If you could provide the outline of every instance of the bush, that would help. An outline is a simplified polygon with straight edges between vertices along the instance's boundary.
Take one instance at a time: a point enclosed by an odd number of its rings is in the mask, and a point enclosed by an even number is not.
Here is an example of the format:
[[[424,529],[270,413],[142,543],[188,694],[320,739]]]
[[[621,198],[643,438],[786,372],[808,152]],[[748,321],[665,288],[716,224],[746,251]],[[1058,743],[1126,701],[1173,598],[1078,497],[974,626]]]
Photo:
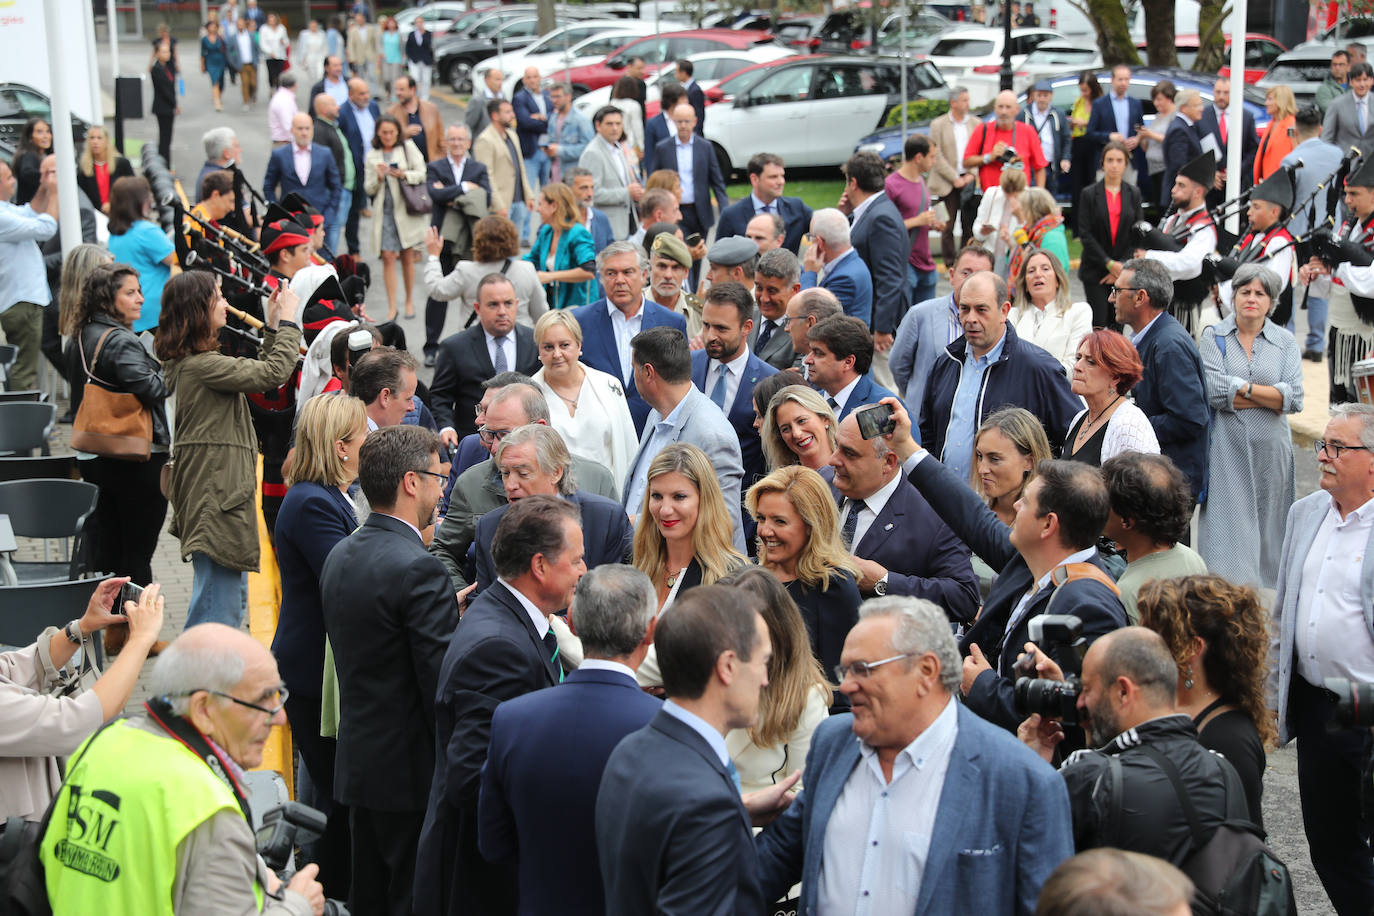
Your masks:
[[[907,121],[909,125],[919,121],[927,121],[946,113],[949,109],[949,101],[941,99],[918,99],[907,102]],[[884,123],[886,127],[900,126],[902,122],[902,114],[901,105],[893,107]]]

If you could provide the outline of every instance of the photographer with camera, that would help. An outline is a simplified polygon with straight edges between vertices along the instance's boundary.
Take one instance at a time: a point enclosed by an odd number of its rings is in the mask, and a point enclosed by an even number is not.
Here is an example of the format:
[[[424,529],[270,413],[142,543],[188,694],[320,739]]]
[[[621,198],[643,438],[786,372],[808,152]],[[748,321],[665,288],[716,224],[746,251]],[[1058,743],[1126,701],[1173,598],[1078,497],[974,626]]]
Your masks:
[[[156,660],[150,679],[151,698],[140,715],[115,722],[95,734],[74,754],[39,850],[53,913],[160,913],[271,914],[275,916],[322,916],[326,902],[313,865],[307,865],[284,886],[256,854],[243,771],[258,766],[272,728],[285,722],[283,708],[287,695],[271,653],[245,632],[213,622],[186,629]]]
[[[1019,105],[1015,93],[1005,89],[994,99],[994,121],[979,123],[971,133],[966,148],[963,152],[963,166],[968,169],[978,169],[980,187],[985,191],[997,186],[1004,166],[1014,161],[1021,162],[1034,185],[1045,188],[1048,164],[1037,131],[1031,125],[1018,122]]]

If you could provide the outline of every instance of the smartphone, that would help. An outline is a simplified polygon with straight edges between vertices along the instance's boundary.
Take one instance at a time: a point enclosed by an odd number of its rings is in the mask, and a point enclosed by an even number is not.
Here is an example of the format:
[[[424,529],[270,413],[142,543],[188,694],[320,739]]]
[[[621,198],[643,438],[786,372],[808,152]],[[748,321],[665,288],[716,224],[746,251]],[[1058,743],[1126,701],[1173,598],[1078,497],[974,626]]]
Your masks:
[[[702,242],[702,236],[698,233],[692,233],[685,238],[685,244],[690,248],[696,247],[698,245]]]
[[[863,439],[868,440],[892,433],[895,429],[895,421],[892,408],[888,405],[882,404],[876,404],[861,408],[854,413]]]
[[[131,601],[136,604],[140,601],[142,593],[145,591],[144,587],[136,585],[132,582],[128,582],[122,586],[116,606],[113,610],[113,613],[124,614],[125,601]]]

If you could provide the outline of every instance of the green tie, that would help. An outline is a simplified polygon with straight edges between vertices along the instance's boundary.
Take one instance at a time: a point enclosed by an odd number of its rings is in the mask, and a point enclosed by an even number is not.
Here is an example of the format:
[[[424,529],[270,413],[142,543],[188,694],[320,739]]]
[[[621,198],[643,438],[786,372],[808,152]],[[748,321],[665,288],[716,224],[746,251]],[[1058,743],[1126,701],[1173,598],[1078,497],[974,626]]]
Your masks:
[[[550,657],[559,673],[558,679],[561,684],[564,678],[564,674],[559,655],[560,655],[557,639],[551,628],[544,634],[543,641],[546,647],[550,652]]]

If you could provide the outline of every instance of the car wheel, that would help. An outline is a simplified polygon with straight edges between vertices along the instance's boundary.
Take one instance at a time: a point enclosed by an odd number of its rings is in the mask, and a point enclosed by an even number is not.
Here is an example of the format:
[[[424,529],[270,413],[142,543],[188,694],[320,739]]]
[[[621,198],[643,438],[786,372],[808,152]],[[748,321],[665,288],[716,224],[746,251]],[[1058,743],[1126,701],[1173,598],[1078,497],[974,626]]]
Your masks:
[[[728,182],[732,179],[734,171],[729,155],[721,145],[713,141],[711,142],[716,155],[720,169],[724,178]]]
[[[455,93],[468,93],[473,89],[472,78],[472,64],[464,60],[455,60],[445,65],[444,81],[450,86]]]

